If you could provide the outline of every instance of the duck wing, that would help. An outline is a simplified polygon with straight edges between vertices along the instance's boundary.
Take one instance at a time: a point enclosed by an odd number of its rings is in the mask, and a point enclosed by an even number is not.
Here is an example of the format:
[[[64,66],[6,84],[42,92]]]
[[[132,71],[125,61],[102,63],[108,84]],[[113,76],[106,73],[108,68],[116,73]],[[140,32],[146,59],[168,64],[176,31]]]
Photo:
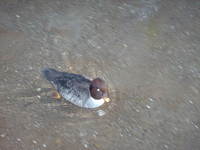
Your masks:
[[[90,96],[89,87],[91,83],[91,81],[82,76],[82,75],[70,73],[57,71],[57,70],[49,68],[42,70],[44,76],[47,80],[51,82],[58,92],[67,100],[77,105],[82,106],[83,106],[86,101],[89,97]]]

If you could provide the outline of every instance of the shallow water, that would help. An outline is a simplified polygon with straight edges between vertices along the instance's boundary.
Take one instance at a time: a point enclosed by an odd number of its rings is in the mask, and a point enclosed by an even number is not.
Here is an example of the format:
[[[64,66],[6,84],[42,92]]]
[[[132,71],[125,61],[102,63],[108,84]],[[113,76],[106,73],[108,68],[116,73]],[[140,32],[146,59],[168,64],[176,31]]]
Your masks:
[[[200,121],[199,117],[200,105],[199,97],[200,83],[200,50],[200,20],[199,11],[200,3],[196,1],[175,1],[171,2],[158,0],[140,1],[98,1],[88,0],[84,2],[80,1],[57,1],[47,0],[43,2],[39,1],[23,1],[19,2],[12,0],[0,3],[0,124],[0,149],[4,150],[21,149],[27,150],[32,149],[46,149],[50,150],[61,149],[85,149],[100,150],[135,149],[140,150],[151,149],[155,150],[174,149],[184,150],[189,149],[198,150],[200,146]],[[51,86],[41,75],[41,69],[51,67],[59,70],[82,74],[90,78],[99,77],[103,78],[108,84],[110,97],[112,101],[97,109],[83,109],[61,100],[54,100],[48,94],[53,90]]]

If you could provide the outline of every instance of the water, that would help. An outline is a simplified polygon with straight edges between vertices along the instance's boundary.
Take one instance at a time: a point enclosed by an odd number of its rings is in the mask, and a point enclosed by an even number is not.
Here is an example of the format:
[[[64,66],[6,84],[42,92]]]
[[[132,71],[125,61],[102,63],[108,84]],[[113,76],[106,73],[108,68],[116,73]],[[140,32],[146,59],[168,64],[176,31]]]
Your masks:
[[[0,149],[6,150],[17,149],[81,149],[108,149],[112,150],[131,149],[164,149],[199,149],[200,128],[199,113],[200,108],[199,95],[200,86],[199,73],[200,57],[199,14],[199,2],[177,1],[170,2],[157,0],[143,1],[95,1],[89,0],[85,2],[79,1],[25,1],[19,2],[11,0],[0,5],[0,105]],[[90,78],[101,77],[108,83],[111,102],[97,109],[82,109],[62,100],[55,100],[50,97],[51,85],[42,78],[40,70],[47,67],[51,67],[59,70],[82,74]]]

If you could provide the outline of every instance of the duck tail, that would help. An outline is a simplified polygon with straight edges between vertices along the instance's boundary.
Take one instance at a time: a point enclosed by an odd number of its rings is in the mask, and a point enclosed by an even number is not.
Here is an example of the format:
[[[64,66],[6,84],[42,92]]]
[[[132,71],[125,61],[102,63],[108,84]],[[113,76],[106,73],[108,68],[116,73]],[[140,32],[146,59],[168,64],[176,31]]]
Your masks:
[[[62,73],[58,71],[54,70],[56,69],[48,68],[46,68],[42,70],[42,73],[44,77],[45,78],[49,81],[54,81],[55,78],[60,77]]]

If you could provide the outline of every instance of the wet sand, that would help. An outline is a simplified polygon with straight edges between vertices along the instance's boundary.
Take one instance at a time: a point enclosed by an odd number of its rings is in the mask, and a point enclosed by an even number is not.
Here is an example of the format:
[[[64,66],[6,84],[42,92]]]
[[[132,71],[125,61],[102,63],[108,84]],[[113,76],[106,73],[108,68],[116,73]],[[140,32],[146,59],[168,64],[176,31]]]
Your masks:
[[[199,150],[200,146],[200,2],[195,0],[172,1],[150,0],[122,1],[104,0],[100,1],[90,0],[83,1],[77,0],[59,1],[47,0],[23,1],[9,0],[0,2],[0,134],[0,150],[89,150],[189,150]],[[51,67],[59,70],[82,74],[90,78],[100,77],[107,81],[109,88],[111,102],[97,109],[82,109],[62,100],[52,99],[49,95],[53,88],[41,75],[41,70],[46,67]]]

